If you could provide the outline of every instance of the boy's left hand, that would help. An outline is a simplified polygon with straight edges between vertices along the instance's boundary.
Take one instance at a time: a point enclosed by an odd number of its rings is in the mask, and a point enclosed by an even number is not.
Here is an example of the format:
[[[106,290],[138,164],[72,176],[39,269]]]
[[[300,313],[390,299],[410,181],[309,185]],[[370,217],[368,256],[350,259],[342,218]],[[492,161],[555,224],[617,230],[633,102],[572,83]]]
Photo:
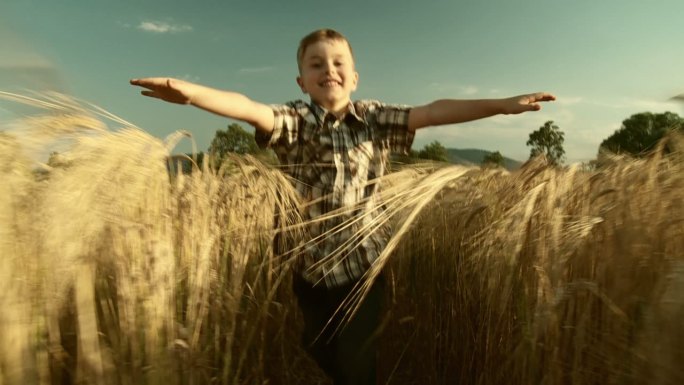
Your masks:
[[[549,93],[541,92],[528,94],[511,97],[503,100],[503,114],[517,114],[529,111],[537,111],[541,109],[541,105],[537,103],[540,102],[555,101],[555,96]]]

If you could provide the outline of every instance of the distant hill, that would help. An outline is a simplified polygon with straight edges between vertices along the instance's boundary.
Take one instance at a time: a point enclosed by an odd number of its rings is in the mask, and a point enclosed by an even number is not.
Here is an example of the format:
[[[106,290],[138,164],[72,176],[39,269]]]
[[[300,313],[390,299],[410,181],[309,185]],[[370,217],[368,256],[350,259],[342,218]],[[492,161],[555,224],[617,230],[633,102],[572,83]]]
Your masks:
[[[476,165],[480,165],[485,156],[492,152],[479,149],[461,149],[447,148],[448,157],[450,162],[455,164]],[[513,170],[518,168],[524,163],[504,156],[504,167],[509,170]]]

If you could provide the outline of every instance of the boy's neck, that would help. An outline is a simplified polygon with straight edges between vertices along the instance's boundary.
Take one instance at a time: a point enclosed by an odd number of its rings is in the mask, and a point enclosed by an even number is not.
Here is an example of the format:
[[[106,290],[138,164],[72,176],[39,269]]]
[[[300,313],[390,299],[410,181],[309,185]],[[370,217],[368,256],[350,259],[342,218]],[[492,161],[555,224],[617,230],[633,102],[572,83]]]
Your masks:
[[[344,116],[349,110],[349,106],[351,103],[350,98],[343,102],[342,101],[333,105],[329,105],[326,103],[322,103],[318,101],[312,99],[311,102],[316,104],[327,112],[332,114],[340,118]]]

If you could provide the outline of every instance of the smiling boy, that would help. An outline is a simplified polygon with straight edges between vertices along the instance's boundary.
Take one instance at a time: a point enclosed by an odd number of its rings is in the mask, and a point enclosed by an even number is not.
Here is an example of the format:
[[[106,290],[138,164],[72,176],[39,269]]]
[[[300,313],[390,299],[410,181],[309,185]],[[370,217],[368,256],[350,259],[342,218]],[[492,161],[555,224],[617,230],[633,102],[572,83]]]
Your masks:
[[[329,30],[324,30],[304,38],[297,53],[298,66],[300,74],[297,78],[297,83],[305,94],[309,94],[310,98],[328,111],[339,116],[346,111],[350,101],[351,93],[356,90],[359,76],[354,67],[354,62],[351,47],[343,36]]]
[[[351,95],[357,88],[359,76],[355,69],[352,49],[346,38],[335,30],[323,29],[312,32],[301,40],[297,54],[299,74],[296,80],[303,93],[308,94],[311,102],[298,100],[281,105],[269,106],[252,100],[241,94],[214,89],[174,79],[164,78],[133,79],[131,84],[146,88],[141,94],[174,103],[189,104],[214,113],[254,125],[257,144],[273,149],[306,205],[305,218],[310,220],[311,241],[299,252],[294,282],[294,290],[305,319],[304,341],[310,353],[336,384],[375,384],[375,338],[382,296],[382,279],[374,285],[353,319],[337,334],[334,327],[325,327],[341,303],[381,253],[388,240],[386,228],[370,233],[364,230],[373,224],[382,211],[375,201],[379,187],[378,179],[384,175],[389,154],[393,152],[407,153],[410,149],[416,130],[424,127],[465,122],[500,114],[514,114],[541,109],[539,102],[556,100],[552,94],[534,93],[503,99],[464,100],[446,99],[415,107],[385,104],[375,101],[351,101]]]

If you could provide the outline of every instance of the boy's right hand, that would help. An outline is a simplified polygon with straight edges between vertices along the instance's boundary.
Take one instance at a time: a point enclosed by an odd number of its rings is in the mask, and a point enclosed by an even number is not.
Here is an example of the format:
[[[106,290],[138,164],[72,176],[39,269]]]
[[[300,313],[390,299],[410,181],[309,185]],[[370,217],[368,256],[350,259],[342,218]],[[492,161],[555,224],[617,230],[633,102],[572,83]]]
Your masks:
[[[179,104],[190,104],[196,107],[218,115],[246,122],[252,125],[261,133],[271,133],[274,126],[274,112],[272,108],[262,103],[256,102],[239,93],[219,90],[181,80],[170,78],[142,78],[130,80],[130,84],[142,87],[147,89],[141,91],[141,95],[157,98],[169,102]]]
[[[134,79],[130,80],[130,84],[148,89],[141,91],[141,95],[157,98],[169,102],[179,104],[192,104],[192,91],[195,85],[191,83],[182,80],[170,78],[150,78]]]

